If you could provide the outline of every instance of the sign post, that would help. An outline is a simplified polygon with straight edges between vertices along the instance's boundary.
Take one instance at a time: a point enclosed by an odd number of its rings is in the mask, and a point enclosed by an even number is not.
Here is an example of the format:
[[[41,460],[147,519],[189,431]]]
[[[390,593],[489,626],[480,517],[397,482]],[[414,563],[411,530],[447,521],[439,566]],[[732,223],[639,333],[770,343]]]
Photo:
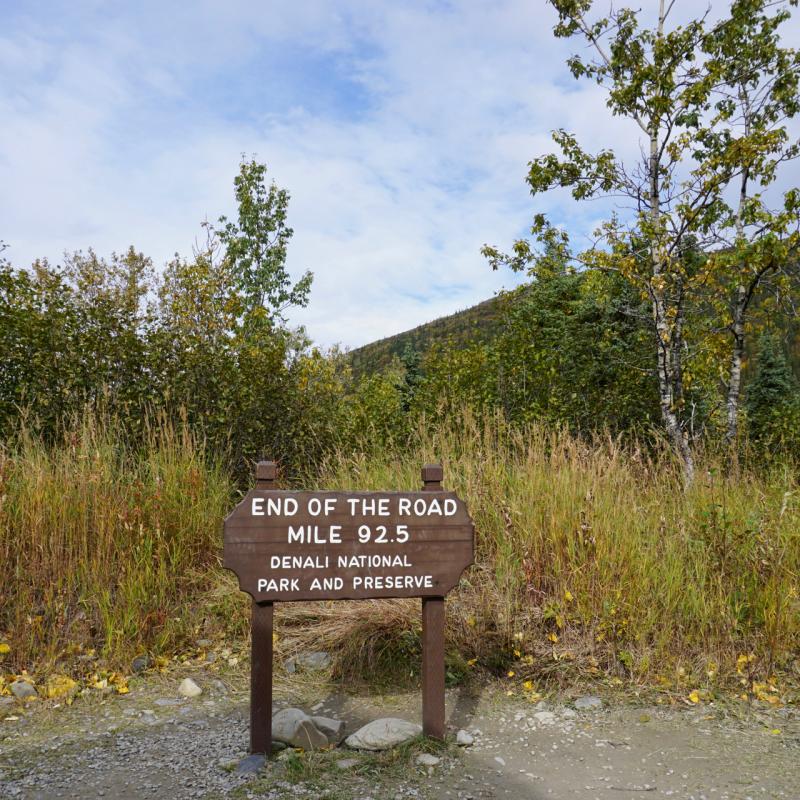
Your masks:
[[[296,492],[274,489],[276,470],[274,462],[262,462],[257,465],[256,484],[224,521],[224,565],[238,576],[240,589],[252,596],[251,707],[251,753],[271,753],[273,629],[273,603],[312,600],[422,597],[422,652],[423,730],[428,737],[445,738],[444,649],[445,596],[473,560],[473,524],[461,499],[442,488],[443,471],[440,465],[427,465],[422,469],[423,490],[418,492]]]

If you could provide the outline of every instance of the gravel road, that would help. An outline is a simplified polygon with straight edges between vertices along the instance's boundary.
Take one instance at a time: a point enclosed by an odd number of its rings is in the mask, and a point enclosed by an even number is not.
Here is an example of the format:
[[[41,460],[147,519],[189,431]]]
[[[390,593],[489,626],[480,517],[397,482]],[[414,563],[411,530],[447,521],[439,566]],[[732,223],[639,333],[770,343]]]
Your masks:
[[[683,709],[604,704],[580,710],[564,698],[532,707],[489,687],[477,693],[455,690],[448,693],[448,719],[453,731],[463,727],[474,736],[474,744],[466,749],[451,745],[436,750],[437,766],[421,766],[416,760],[423,742],[397,753],[373,755],[339,749],[318,755],[284,751],[257,774],[241,774],[239,766],[246,755],[248,735],[248,698],[243,688],[195,675],[204,692],[201,697],[187,701],[177,694],[179,679],[161,678],[140,682],[128,695],[79,700],[69,708],[37,703],[23,710],[7,705],[0,709],[0,797],[30,800],[109,798],[132,800],[140,798],[232,798],[251,799],[314,798],[374,800],[414,798],[451,798],[455,800],[578,798],[606,800],[669,797],[691,800],[742,800],[762,798],[800,799],[800,712],[789,709],[754,709],[743,705],[720,709],[712,705]],[[300,698],[278,691],[279,706],[302,704],[315,712],[344,719],[349,732],[378,715],[420,719],[418,693],[388,696],[324,695],[322,687]]]

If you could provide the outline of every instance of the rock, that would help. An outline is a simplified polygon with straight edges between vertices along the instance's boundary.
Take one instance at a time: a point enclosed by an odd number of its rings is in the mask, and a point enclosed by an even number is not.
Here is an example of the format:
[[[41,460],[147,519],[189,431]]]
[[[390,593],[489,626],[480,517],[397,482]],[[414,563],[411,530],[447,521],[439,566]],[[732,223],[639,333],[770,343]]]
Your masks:
[[[178,688],[178,693],[187,698],[194,698],[199,696],[202,694],[202,690],[192,679],[187,677],[183,680]]]
[[[540,711],[533,714],[533,719],[540,724],[548,725],[554,723],[556,718],[554,713],[550,711]]]
[[[279,752],[287,749],[287,745],[283,742],[275,740],[274,739],[271,743],[272,752]]]
[[[360,759],[354,758],[349,758],[347,759],[341,759],[335,762],[337,767],[338,768],[343,770],[350,769],[356,766],[360,763]]]
[[[38,697],[37,691],[33,685],[27,681],[19,679],[10,684],[9,688],[12,693],[18,700],[23,701]]]
[[[212,646],[213,643],[212,640],[206,639],[197,639],[196,642],[196,646],[200,648],[206,648]]]
[[[596,696],[585,696],[576,699],[574,704],[576,708],[582,710],[602,707],[602,699]]]
[[[15,704],[15,698],[12,696],[0,696],[0,713],[5,709],[9,708]]]
[[[561,715],[563,719],[573,719],[577,717],[576,711],[568,708],[562,709]]]
[[[175,698],[159,698],[155,700],[155,705],[160,706],[173,706],[179,704],[181,701]]]
[[[403,743],[421,734],[423,729],[420,725],[397,718],[381,718],[367,724],[346,739],[346,744],[353,749],[377,750],[386,750]]]
[[[327,738],[330,744],[339,744],[344,737],[345,725],[344,721],[321,716],[311,716],[311,720],[317,729],[323,733]]]
[[[326,652],[322,651],[312,651],[314,652],[302,653],[288,659],[285,663],[286,670],[291,674],[295,673],[298,668],[305,670],[321,670],[329,668],[331,663],[330,655]]]
[[[495,756],[494,759],[500,766],[505,766],[506,764],[505,760],[501,757],[499,756]]]
[[[432,767],[437,765],[440,763],[441,759],[428,753],[422,753],[417,756],[416,761],[419,764],[426,767]]]
[[[272,717],[272,735],[274,739],[281,741],[291,746],[308,750],[319,749],[328,746],[329,742],[328,737],[316,727],[311,718],[299,708],[288,708],[280,711]]]
[[[264,767],[266,760],[264,754],[252,754],[240,760],[235,769],[235,773],[240,775],[245,774],[252,774],[256,773]]]
[[[467,731],[462,729],[457,732],[456,737],[456,741],[457,745],[464,747],[471,746],[474,742],[474,737]]]
[[[149,655],[143,654],[134,658],[131,663],[131,669],[132,673],[137,674],[143,672],[152,666],[152,661]]]

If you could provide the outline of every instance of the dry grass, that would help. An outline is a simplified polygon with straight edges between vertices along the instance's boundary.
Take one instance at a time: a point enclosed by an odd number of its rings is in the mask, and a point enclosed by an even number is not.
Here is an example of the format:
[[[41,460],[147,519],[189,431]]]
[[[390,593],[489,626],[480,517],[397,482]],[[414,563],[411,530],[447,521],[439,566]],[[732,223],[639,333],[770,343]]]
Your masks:
[[[172,650],[193,637],[204,612],[193,600],[207,586],[221,546],[221,517],[231,498],[232,487],[227,477],[204,456],[202,446],[186,431],[177,431],[165,424],[153,430],[142,452],[129,452],[113,425],[88,418],[78,425],[63,446],[51,447],[24,433],[11,449],[0,451],[0,639],[12,646],[3,666],[33,669],[92,650],[110,662],[120,662],[136,652]]]
[[[800,493],[796,474],[788,470],[727,480],[714,462],[702,463],[695,486],[684,492],[680,474],[667,453],[651,456],[608,439],[581,440],[564,433],[534,426],[524,431],[509,430],[498,418],[478,421],[467,413],[454,424],[429,429],[423,424],[413,445],[400,453],[341,454],[324,465],[319,485],[352,488],[419,488],[419,465],[435,460],[444,463],[445,483],[465,500],[476,523],[477,562],[448,601],[450,651],[454,665],[473,659],[495,670],[513,667],[518,676],[561,683],[580,677],[602,676],[672,687],[747,683],[779,673],[797,678],[800,641]],[[304,622],[327,630],[326,644],[347,650],[349,662],[361,652],[372,652],[375,642],[402,640],[417,625],[418,611],[403,605],[404,613],[350,609]],[[740,656],[750,656],[743,668]]]
[[[701,464],[695,485],[686,493],[668,453],[652,456],[604,438],[589,442],[538,426],[515,432],[493,418],[478,421],[465,413],[455,424],[421,427],[411,445],[396,452],[340,453],[321,466],[317,485],[345,489],[416,489],[422,463],[442,461],[447,485],[464,498],[476,523],[477,561],[448,599],[448,670],[453,678],[482,667],[500,674],[513,669],[515,684],[530,678],[538,688],[600,678],[687,692],[692,688],[712,692],[724,685],[767,695],[777,693],[752,684],[776,675],[780,693],[800,677],[800,492],[797,475],[788,470],[727,480],[711,459]],[[2,670],[38,667],[94,647],[109,663],[120,664],[142,649],[161,655],[179,651],[199,636],[224,635],[244,643],[248,633],[249,600],[219,565],[222,516],[235,494],[228,478],[209,460],[189,434],[161,427],[140,454],[126,451],[111,427],[88,423],[78,428],[66,446],[52,448],[25,436],[0,458],[0,641],[12,644]],[[285,605],[278,606],[279,651],[283,657],[304,649],[326,649],[335,654],[335,673],[345,680],[414,678],[419,666],[419,600]]]

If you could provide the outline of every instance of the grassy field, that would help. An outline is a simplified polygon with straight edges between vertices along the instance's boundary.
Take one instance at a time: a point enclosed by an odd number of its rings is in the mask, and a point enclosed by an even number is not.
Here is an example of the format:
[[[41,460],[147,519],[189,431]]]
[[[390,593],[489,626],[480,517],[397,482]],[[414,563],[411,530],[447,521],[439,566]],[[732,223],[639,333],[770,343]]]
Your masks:
[[[510,691],[534,696],[548,688],[589,681],[654,688],[700,700],[724,689],[774,702],[789,699],[800,680],[800,492],[796,474],[781,470],[729,480],[712,460],[702,464],[693,488],[684,491],[679,471],[669,458],[600,438],[588,441],[539,427],[513,432],[496,419],[478,421],[466,414],[457,423],[431,430],[423,424],[413,442],[400,452],[340,453],[319,468],[316,486],[349,489],[418,489],[421,464],[441,460],[447,486],[464,497],[476,523],[477,562],[448,600],[448,675],[455,681],[482,670],[506,677]],[[234,486],[189,434],[155,428],[145,454],[129,452],[117,443],[112,426],[83,425],[65,446],[50,448],[28,437],[4,453],[0,465],[0,562],[0,642],[9,644],[0,672],[43,671],[92,650],[110,665],[123,668],[134,654],[173,655],[205,635],[245,643],[248,604],[232,576],[219,568],[222,515],[235,499]],[[342,678],[414,678],[419,656],[419,600],[279,605],[279,649],[324,648],[337,655],[335,672]]]

